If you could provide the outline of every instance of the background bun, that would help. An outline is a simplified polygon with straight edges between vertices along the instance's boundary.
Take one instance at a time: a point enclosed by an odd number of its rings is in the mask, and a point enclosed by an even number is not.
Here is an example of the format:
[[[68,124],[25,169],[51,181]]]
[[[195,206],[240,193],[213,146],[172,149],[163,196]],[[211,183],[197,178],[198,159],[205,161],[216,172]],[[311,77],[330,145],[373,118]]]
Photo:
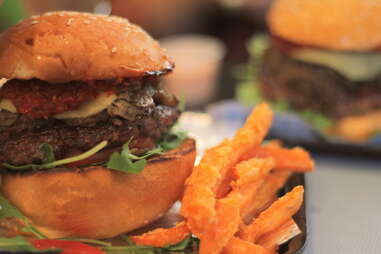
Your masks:
[[[15,79],[30,79],[35,78],[51,82],[65,82],[73,80],[100,80],[130,77],[138,77],[155,72],[167,72],[173,68],[173,63],[156,41],[149,36],[144,30],[122,18],[116,17],[73,12],[54,12],[24,20],[4,32],[0,37],[0,78]]]
[[[96,166],[79,171],[71,170],[53,170],[20,174],[7,174],[3,176],[1,188],[6,198],[16,206],[44,233],[51,238],[77,236],[96,239],[112,237],[145,225],[162,216],[182,194],[185,180],[190,174],[193,168],[196,153],[194,140],[188,139],[181,146],[162,155],[152,158],[140,174],[129,174]]]
[[[268,16],[268,24],[272,34],[293,42],[300,44],[335,50],[360,51],[368,51],[381,47],[381,1],[369,0],[278,0],[274,2]]]

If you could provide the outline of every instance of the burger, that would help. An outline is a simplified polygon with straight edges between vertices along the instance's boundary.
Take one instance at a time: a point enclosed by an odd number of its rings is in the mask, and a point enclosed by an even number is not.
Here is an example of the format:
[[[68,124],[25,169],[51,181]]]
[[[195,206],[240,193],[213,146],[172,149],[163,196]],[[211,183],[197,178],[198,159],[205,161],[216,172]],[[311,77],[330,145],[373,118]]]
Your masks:
[[[161,217],[182,194],[185,180],[192,170],[195,157],[195,142],[172,128],[179,116],[178,100],[161,85],[160,79],[174,69],[174,64],[155,40],[139,27],[122,18],[73,12],[53,12],[21,21],[0,35],[0,76],[2,85],[0,91],[0,171],[2,175],[1,195],[27,217],[34,227],[50,238],[66,237],[107,238],[136,229]]]
[[[262,96],[269,101],[286,105],[287,109],[297,113],[307,119],[325,134],[336,136],[344,140],[354,142],[363,142],[381,132],[381,56],[380,52],[381,36],[379,32],[381,28],[381,2],[370,0],[319,0],[276,0],[269,11],[268,18],[271,45],[264,54],[260,75],[260,82],[259,89]]]

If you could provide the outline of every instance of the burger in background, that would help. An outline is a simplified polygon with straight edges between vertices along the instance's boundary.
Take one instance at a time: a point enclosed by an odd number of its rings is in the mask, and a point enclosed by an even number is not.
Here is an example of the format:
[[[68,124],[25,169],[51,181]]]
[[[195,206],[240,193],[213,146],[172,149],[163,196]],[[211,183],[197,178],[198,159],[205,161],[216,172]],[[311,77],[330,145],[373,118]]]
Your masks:
[[[317,129],[328,135],[336,136],[351,142],[364,142],[381,132],[381,55],[379,51],[381,43],[381,36],[379,32],[381,28],[381,2],[369,0],[360,1],[354,0],[339,0],[335,1],[327,0],[318,1],[312,0],[277,0],[271,7],[267,18],[270,34],[268,39],[260,38],[253,42],[251,53],[256,57],[261,56],[261,61],[253,60],[254,67],[259,68],[256,85],[257,90],[254,96],[263,98],[277,105],[278,110],[291,111],[299,115]],[[264,52],[264,47],[267,43],[271,46]]]

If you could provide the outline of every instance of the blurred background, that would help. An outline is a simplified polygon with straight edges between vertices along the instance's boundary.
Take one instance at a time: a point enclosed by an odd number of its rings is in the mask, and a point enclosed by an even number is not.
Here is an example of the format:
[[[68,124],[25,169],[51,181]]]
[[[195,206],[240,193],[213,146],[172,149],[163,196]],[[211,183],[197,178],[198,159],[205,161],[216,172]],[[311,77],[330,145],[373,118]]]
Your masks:
[[[119,15],[127,18],[134,23],[139,24],[157,39],[161,40],[176,62],[176,70],[167,82],[169,87],[180,96],[185,97],[188,107],[201,109],[208,103],[215,101],[234,97],[235,85],[233,78],[234,67],[238,64],[247,62],[248,54],[245,45],[249,38],[257,31],[264,29],[264,14],[271,0],[144,0],[84,0],[80,1],[74,0],[44,0],[5,0],[0,8],[0,32],[23,18],[54,10],[70,10]]]

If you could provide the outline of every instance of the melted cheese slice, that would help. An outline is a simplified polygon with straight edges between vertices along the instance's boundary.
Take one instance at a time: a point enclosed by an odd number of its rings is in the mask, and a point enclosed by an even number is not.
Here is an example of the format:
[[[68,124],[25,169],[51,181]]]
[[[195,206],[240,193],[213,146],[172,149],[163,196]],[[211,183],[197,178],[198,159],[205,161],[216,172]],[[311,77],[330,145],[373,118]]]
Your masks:
[[[74,110],[68,111],[55,115],[54,118],[59,119],[82,118],[91,116],[100,112],[109,106],[116,99],[116,95],[103,92],[98,95],[98,97],[81,105],[80,107]],[[0,103],[0,108],[8,111],[13,113],[17,113],[17,110],[11,100],[7,99],[3,99]]]
[[[8,111],[13,113],[17,113],[17,109],[16,108],[12,102],[12,101],[8,99],[5,99],[1,100],[0,104],[0,108]]]
[[[308,48],[303,48],[295,51],[291,53],[291,57],[298,60],[314,64],[323,65],[335,70],[350,80],[357,81],[364,81],[371,80],[381,73],[381,54],[377,53],[337,52],[330,51],[326,50],[312,49]]]
[[[115,94],[111,94],[104,92],[100,93],[96,99],[89,101],[83,104],[78,108],[74,110],[70,111],[68,111],[55,115],[54,118],[60,119],[81,118],[88,117],[92,115],[96,114],[100,112],[109,106],[115,100],[117,96]]]

